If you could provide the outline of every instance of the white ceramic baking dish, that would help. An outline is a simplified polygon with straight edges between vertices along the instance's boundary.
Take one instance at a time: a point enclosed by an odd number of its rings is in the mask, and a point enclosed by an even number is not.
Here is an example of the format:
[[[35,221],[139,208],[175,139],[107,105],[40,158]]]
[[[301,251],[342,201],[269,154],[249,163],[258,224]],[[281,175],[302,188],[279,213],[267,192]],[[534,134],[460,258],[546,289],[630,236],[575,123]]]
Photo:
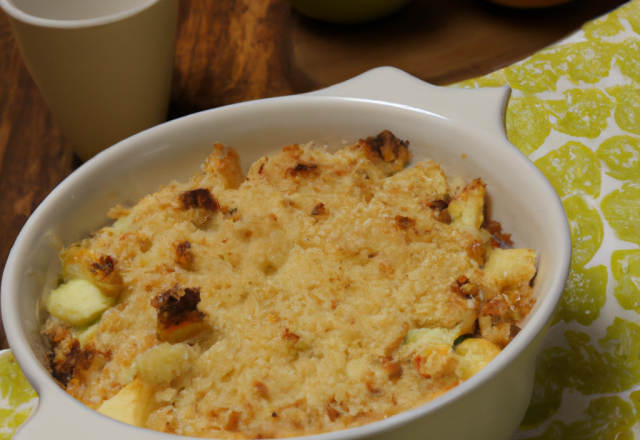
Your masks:
[[[480,176],[487,182],[492,214],[512,236],[516,246],[534,248],[538,255],[538,272],[534,292],[538,301],[519,335],[480,373],[442,396],[418,408],[362,427],[309,437],[314,440],[365,439],[506,440],[517,427],[530,401],[537,352],[551,321],[567,279],[571,250],[570,235],[564,211],[555,191],[538,169],[507,140],[504,127],[504,112],[509,94],[509,88],[468,90],[434,87],[394,68],[378,68],[347,82],[310,94],[248,102],[195,114],[157,126],[123,141],[95,157],[72,174],[51,193],[29,219],[13,247],[5,269],[2,284],[2,315],[11,348],[28,378],[41,397],[38,407],[16,435],[14,440],[53,439],[80,440],[132,439],[141,440],[176,439],[174,435],[133,427],[105,417],[74,400],[54,383],[43,364],[45,358],[39,334],[38,300],[43,290],[51,288],[59,270],[57,241],[68,245],[110,222],[105,213],[116,203],[135,201],[173,179],[185,179],[198,169],[216,140],[238,149],[245,167],[259,157],[293,143],[313,141],[340,147],[389,128],[398,138],[409,140],[414,162],[427,158],[440,162],[448,175],[459,175],[469,180]]]

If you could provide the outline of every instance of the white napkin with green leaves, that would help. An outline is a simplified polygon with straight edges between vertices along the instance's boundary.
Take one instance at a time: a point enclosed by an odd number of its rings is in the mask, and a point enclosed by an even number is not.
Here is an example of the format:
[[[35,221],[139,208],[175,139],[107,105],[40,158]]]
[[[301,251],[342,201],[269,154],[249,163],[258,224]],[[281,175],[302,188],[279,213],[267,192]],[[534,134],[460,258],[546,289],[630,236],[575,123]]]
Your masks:
[[[488,87],[509,84],[513,90],[507,112],[507,132],[509,139],[543,171],[560,195],[569,219],[573,244],[571,273],[560,307],[539,359],[532,401],[521,427],[513,439],[582,439],[586,440],[631,439],[640,431],[640,10],[640,0],[635,0],[584,26],[574,35],[516,64],[486,76],[454,85],[458,87]]]

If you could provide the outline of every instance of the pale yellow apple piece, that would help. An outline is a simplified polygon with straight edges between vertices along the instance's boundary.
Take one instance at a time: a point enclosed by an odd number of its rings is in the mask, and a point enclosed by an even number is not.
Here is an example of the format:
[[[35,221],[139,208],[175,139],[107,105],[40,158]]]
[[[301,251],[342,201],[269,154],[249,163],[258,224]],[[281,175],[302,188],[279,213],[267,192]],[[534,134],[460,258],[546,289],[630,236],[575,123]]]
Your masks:
[[[535,265],[536,257],[535,250],[522,248],[516,249],[503,249],[497,248],[490,253],[487,261],[484,267],[484,299],[485,301],[506,290],[520,287],[528,284],[535,274],[536,270]]]
[[[452,226],[456,227],[465,226],[470,227],[476,230],[479,229],[484,219],[483,212],[484,207],[485,183],[480,179],[476,179],[468,185],[449,203],[448,210],[452,220]]]
[[[467,380],[482,369],[501,352],[500,347],[493,343],[487,340],[479,338],[472,338],[465,340],[456,347],[456,353],[459,357],[456,373],[462,380]]]
[[[104,295],[100,289],[89,281],[82,279],[73,279],[53,290],[46,303],[46,308],[49,313],[59,319],[75,327],[83,327],[90,324],[97,319],[109,308],[115,304],[116,298]]]
[[[141,427],[145,427],[146,421],[150,412],[150,401],[152,398],[152,389],[147,385],[138,377],[136,378],[111,399],[104,401],[97,411],[104,415],[131,425]]]

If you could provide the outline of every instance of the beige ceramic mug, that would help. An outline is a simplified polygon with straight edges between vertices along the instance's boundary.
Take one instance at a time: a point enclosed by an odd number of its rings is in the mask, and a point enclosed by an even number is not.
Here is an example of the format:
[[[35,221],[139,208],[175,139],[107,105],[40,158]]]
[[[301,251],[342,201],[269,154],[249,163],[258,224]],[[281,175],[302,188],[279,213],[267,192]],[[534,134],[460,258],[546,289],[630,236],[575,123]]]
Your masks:
[[[0,5],[8,14],[22,56],[62,133],[70,142],[80,158],[86,160],[113,144],[140,131],[165,121],[169,102],[176,35],[178,0],[0,0]]]

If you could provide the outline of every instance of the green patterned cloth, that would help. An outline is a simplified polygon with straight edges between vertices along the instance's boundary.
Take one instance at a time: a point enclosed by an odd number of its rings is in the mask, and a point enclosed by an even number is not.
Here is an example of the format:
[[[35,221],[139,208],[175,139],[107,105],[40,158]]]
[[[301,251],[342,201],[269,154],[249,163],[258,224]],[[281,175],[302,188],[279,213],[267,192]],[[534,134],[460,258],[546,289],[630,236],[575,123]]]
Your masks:
[[[454,85],[458,87],[488,87],[509,84],[513,90],[507,112],[507,132],[509,139],[543,171],[560,195],[569,220],[573,244],[571,272],[558,314],[540,356],[532,401],[520,429],[513,439],[567,439],[574,440],[634,439],[640,432],[640,37],[640,0],[635,0],[603,17],[585,25],[581,31],[523,61],[489,75]]]
[[[37,396],[35,392],[31,387],[20,369],[11,352],[8,350],[0,353],[0,440],[8,440],[12,438],[14,433],[18,426],[24,422],[37,402]]]
[[[562,42],[514,65],[486,76],[454,85],[458,87],[488,87],[509,84],[513,90],[507,112],[507,131],[509,139],[543,171],[560,194],[569,219],[573,242],[572,270],[559,312],[541,353],[532,401],[521,427],[513,439],[630,440],[640,431],[640,0],[635,0],[586,26],[580,31]],[[0,440],[10,439],[17,426],[24,421],[37,399],[11,356],[10,362],[0,365],[0,388],[2,392],[0,411]]]

